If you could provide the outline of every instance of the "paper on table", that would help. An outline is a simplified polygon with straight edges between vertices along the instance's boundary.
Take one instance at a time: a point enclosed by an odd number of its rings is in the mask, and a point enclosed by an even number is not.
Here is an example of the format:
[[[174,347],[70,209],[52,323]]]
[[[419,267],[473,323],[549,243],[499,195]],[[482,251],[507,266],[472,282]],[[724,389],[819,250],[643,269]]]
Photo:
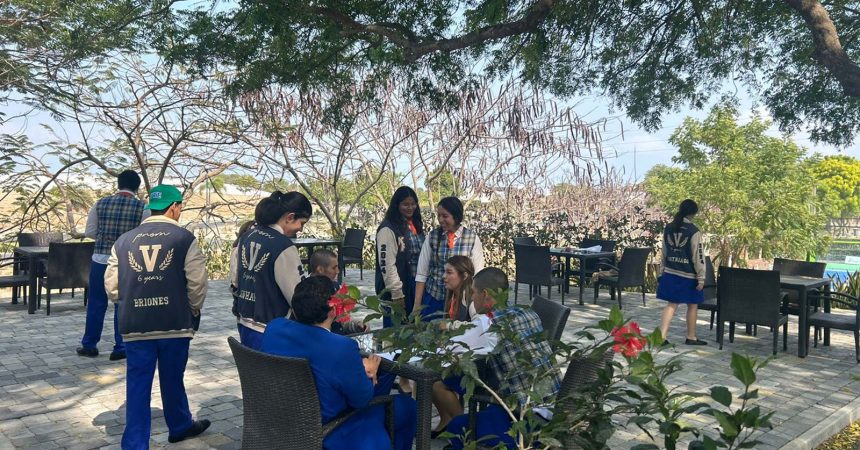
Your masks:
[[[586,252],[596,253],[601,251],[602,249],[603,248],[599,245],[595,245],[595,246],[580,249],[581,251]]]
[[[400,351],[393,352],[381,352],[376,354],[382,358],[387,359],[391,361],[395,361],[396,356],[400,354]],[[414,356],[409,359],[408,363],[413,363],[421,361],[422,357]]]

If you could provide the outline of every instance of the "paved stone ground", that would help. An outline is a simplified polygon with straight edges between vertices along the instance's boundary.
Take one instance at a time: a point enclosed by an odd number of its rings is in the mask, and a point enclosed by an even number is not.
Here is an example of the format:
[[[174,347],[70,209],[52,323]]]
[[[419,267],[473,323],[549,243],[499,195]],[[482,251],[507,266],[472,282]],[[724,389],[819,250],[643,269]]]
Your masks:
[[[121,362],[110,362],[107,357],[112,343],[110,332],[100,346],[103,354],[95,359],[77,357],[75,353],[84,325],[85,311],[80,297],[72,299],[66,295],[53,301],[51,317],[46,317],[43,310],[29,317],[24,305],[10,305],[7,297],[0,304],[3,333],[0,337],[0,448],[69,449],[118,448],[125,421],[125,365]],[[761,437],[765,449],[795,446],[799,436],[821,423],[837,410],[860,398],[860,382],[852,381],[851,375],[859,370],[854,360],[853,341],[851,334],[835,332],[831,348],[813,348],[806,359],[796,358],[797,328],[790,326],[789,351],[780,353],[759,375],[760,407],[775,411],[775,428]],[[173,449],[240,449],[242,415],[241,392],[226,338],[237,334],[230,310],[231,301],[224,281],[212,281],[200,332],[193,341],[186,376],[187,391],[194,416],[212,419],[212,428],[200,438],[168,446]],[[757,338],[741,334],[721,352],[715,345],[695,349],[685,356],[684,370],[673,376],[672,382],[703,392],[713,385],[727,385],[737,393],[738,383],[734,382],[729,365],[731,351],[766,357],[770,354],[770,335],[763,329]],[[607,316],[610,301],[602,296],[599,305],[574,305],[565,335],[570,338],[573,331]],[[656,328],[662,303],[650,297],[645,308],[630,294],[624,311],[647,329]],[[163,418],[157,378],[154,382],[152,448],[167,447],[167,430]],[[639,430],[621,430],[613,437],[609,448],[622,449],[648,440]],[[714,333],[708,330],[706,313],[701,313],[699,323],[700,337],[713,342]],[[684,322],[680,317],[670,331],[670,338],[677,343],[683,339]],[[346,280],[370,291],[371,279],[359,283],[356,270]],[[692,421],[704,426],[712,426],[713,422],[704,417],[693,417]],[[691,350],[678,348],[667,353]]]

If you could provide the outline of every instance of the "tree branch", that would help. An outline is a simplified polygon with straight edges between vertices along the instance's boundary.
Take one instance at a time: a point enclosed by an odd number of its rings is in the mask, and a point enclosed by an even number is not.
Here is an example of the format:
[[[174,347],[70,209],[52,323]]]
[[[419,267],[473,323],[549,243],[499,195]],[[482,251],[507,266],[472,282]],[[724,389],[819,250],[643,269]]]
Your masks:
[[[820,63],[835,77],[842,87],[846,95],[854,97],[860,97],[860,67],[848,55],[843,48],[838,35],[837,30],[829,14],[822,4],[816,0],[785,0],[786,4],[793,9],[803,18],[811,32],[815,50],[812,56]]]

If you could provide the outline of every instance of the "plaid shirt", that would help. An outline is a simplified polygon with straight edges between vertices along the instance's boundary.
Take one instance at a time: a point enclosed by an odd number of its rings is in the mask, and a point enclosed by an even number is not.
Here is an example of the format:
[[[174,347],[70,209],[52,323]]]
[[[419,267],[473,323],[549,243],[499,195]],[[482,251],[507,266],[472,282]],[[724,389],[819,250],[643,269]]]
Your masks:
[[[438,301],[444,300],[446,291],[444,283],[445,263],[449,258],[456,255],[471,256],[477,240],[477,234],[469,228],[463,227],[460,237],[455,242],[453,248],[448,248],[447,241],[447,236],[441,228],[437,227],[429,235],[430,254],[431,258],[430,265],[430,273],[425,285],[426,292]]]
[[[95,240],[94,254],[110,255],[111,249],[116,241],[122,234],[135,228],[141,224],[145,204],[137,198],[129,195],[116,194],[99,200],[94,207],[96,211],[98,227]]]
[[[552,369],[552,361],[553,353],[548,341],[539,336],[544,330],[539,316],[531,310],[513,306],[496,312],[494,322],[519,333],[519,342],[501,341],[494,350],[488,364],[493,376],[500,382],[500,390],[505,395],[516,394],[522,406],[526,400],[526,393],[531,390],[538,392],[542,395],[542,399],[531,399],[539,403],[554,395],[559,390],[561,382],[557,369]],[[529,367],[544,370],[552,370],[552,374],[548,376],[542,376],[538,386],[532,387],[530,377],[522,373],[522,357],[531,358]]]

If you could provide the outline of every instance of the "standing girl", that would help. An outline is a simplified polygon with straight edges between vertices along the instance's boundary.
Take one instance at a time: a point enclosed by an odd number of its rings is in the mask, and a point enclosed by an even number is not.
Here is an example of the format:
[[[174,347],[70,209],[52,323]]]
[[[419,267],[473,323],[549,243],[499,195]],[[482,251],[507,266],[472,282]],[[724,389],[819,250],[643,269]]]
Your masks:
[[[451,256],[460,255],[470,257],[476,272],[484,268],[484,258],[482,246],[477,234],[472,230],[462,225],[464,211],[462,202],[457,197],[445,197],[437,205],[437,219],[440,225],[430,233],[425,241],[420,254],[417,271],[415,300],[413,311],[418,312],[427,320],[434,314],[444,310],[445,302],[445,283],[444,279],[445,263]]]
[[[705,265],[700,232],[691,220],[698,211],[698,206],[693,200],[687,199],[681,203],[673,221],[666,226],[663,236],[663,261],[657,289],[657,298],[668,302],[662,313],[661,328],[662,336],[666,339],[671,319],[680,304],[687,304],[686,318],[687,330],[685,345],[707,345],[706,341],[698,339],[696,333],[697,305],[703,302],[704,298],[703,292],[705,276]],[[663,342],[668,345],[668,339]]]
[[[391,199],[383,221],[377,230],[376,239],[376,277],[375,286],[377,294],[383,300],[389,300],[403,305],[406,315],[412,311],[415,294],[415,281],[419,256],[424,240],[424,229],[417,195],[414,190],[406,186],[401,186],[394,193]],[[388,327],[392,325],[391,317],[386,315],[383,319],[383,326]]]
[[[233,291],[234,301],[233,311],[237,318],[239,335],[243,345],[259,350],[265,328],[271,320],[289,315],[294,288],[306,275],[297,249],[291,240],[302,230],[312,213],[311,202],[300,192],[276,192],[260,201],[255,210],[256,226],[242,236],[231,257],[231,284],[236,287]]]

